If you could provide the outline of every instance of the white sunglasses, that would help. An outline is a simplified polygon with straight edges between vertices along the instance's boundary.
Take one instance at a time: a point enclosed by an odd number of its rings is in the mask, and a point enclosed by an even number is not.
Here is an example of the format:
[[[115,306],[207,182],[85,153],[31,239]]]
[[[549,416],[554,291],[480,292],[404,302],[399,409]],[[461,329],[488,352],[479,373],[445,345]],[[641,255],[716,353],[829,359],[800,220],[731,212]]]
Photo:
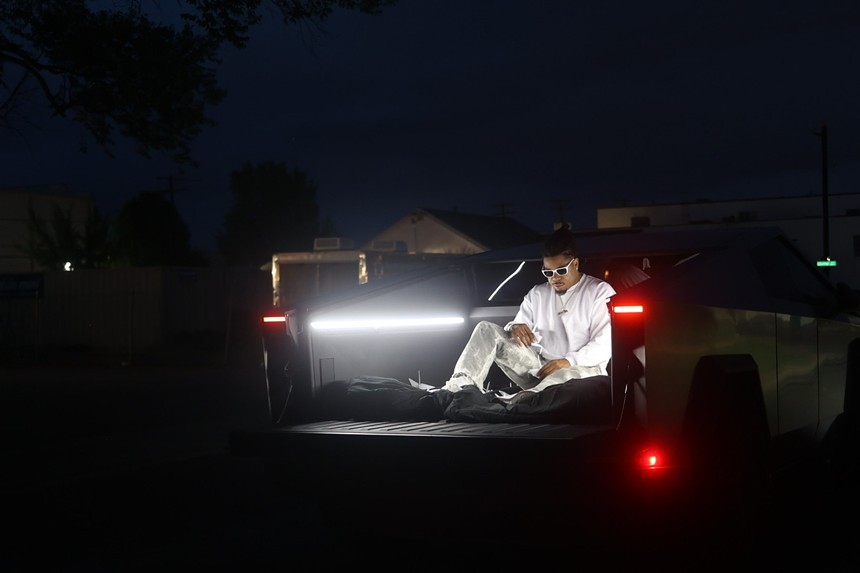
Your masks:
[[[562,267],[555,269],[542,269],[541,272],[545,277],[550,278],[555,274],[562,276],[568,274],[571,263],[577,258],[575,257],[570,260],[568,264]]]

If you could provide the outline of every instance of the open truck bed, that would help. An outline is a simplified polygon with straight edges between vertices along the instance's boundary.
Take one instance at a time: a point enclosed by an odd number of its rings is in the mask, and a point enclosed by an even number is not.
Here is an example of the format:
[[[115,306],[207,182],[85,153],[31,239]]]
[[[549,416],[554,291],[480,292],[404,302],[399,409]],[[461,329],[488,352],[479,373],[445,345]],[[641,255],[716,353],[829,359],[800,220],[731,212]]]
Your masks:
[[[335,420],[308,423],[271,429],[270,432],[277,434],[332,434],[339,435],[441,437],[476,438],[487,439],[517,439],[572,440],[589,434],[611,430],[612,426],[593,426],[569,424],[531,424],[428,422],[390,422],[342,421]],[[255,431],[254,435],[259,436]]]

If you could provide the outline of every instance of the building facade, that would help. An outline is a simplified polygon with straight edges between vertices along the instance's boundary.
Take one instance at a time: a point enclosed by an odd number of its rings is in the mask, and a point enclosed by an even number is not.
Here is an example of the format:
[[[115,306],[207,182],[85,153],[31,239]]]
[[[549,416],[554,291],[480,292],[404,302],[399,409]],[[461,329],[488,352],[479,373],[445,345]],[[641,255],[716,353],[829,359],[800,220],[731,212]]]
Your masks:
[[[93,207],[92,198],[85,196],[77,196],[68,194],[64,185],[46,185],[42,186],[0,189],[0,273],[22,273],[37,272],[43,270],[29,254],[28,246],[31,241],[30,212],[43,221],[51,222],[54,211],[57,207],[69,215],[73,228],[82,233]]]
[[[821,267],[834,283],[843,282],[855,290],[860,290],[860,193],[846,194],[829,194],[826,199],[821,195],[718,201],[699,201],[690,203],[638,205],[597,209],[598,229],[608,229],[630,227],[684,227],[708,225],[713,226],[778,226],[809,259],[814,265],[828,257],[835,266]]]

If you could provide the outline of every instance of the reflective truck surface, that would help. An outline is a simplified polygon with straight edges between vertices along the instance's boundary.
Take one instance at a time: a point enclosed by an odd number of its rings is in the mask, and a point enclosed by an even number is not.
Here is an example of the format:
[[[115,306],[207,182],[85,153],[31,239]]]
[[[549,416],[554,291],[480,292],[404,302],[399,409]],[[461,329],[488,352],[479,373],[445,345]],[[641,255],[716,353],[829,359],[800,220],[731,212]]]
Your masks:
[[[778,228],[725,228],[701,230],[629,230],[583,233],[577,239],[582,271],[610,282],[618,292],[609,302],[612,319],[613,354],[609,369],[611,381],[610,424],[589,428],[574,420],[562,427],[528,429],[530,445],[543,436],[564,449],[547,455],[558,464],[549,475],[596,464],[601,481],[607,476],[607,466],[726,483],[760,478],[819,455],[821,445],[830,439],[856,405],[853,401],[860,374],[860,321],[855,290],[831,283],[808,255],[798,251]],[[369,375],[441,386],[450,375],[457,358],[477,321],[490,320],[502,325],[513,318],[526,290],[542,281],[540,243],[465,257],[268,313],[262,334],[273,427],[243,438],[242,449],[272,459],[309,455],[289,467],[309,472],[317,460],[336,460],[320,444],[355,453],[371,443],[354,438],[398,435],[388,446],[375,439],[364,460],[417,455],[430,443],[444,453],[454,451],[454,440],[402,442],[410,437],[475,435],[474,431],[441,423],[400,426],[332,424],[310,417],[305,407],[331,383]],[[511,452],[523,435],[518,425],[489,424],[481,429],[483,439],[506,438],[504,451]],[[495,368],[487,381],[490,389],[509,385]],[[579,445],[588,437],[588,456]]]

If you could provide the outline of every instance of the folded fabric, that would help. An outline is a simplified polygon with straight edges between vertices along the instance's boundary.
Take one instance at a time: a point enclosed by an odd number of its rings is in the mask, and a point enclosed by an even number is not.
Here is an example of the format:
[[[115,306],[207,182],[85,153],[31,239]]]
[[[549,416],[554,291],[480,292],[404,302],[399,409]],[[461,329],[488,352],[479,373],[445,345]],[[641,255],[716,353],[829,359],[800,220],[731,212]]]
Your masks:
[[[459,393],[435,389],[431,391],[393,378],[373,376],[360,376],[332,385],[324,395],[327,403],[320,413],[324,416],[335,419],[351,419],[359,421],[430,421],[524,423],[608,423],[610,415],[610,382],[608,376],[596,376],[553,383],[538,391],[519,391],[515,388],[483,393],[476,387],[465,387]]]

